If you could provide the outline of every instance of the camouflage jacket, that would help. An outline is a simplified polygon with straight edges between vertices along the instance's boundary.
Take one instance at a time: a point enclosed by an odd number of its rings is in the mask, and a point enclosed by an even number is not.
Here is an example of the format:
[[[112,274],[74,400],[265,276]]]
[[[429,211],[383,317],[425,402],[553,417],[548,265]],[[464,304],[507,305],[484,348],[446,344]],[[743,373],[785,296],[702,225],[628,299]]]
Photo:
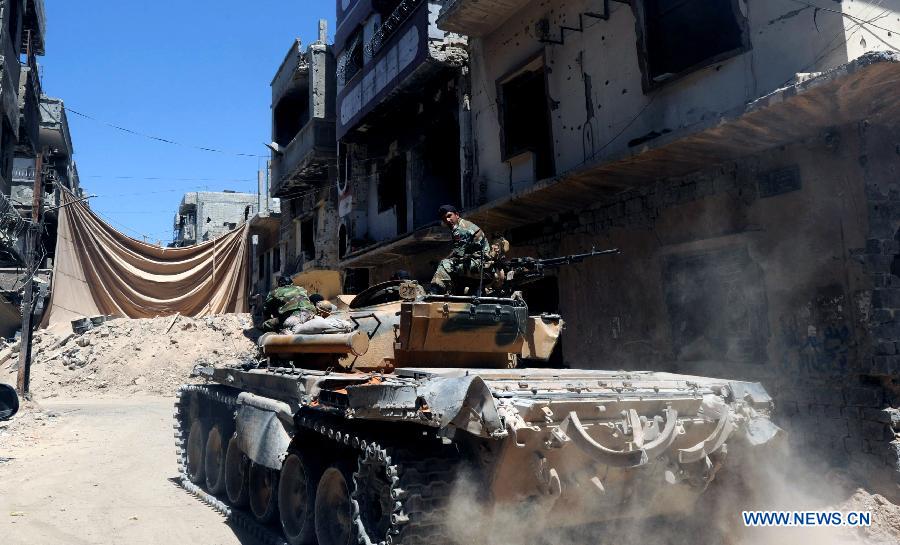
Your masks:
[[[294,312],[302,310],[307,310],[315,313],[316,309],[309,299],[307,292],[304,288],[294,285],[278,287],[269,293],[266,299],[264,309],[267,316],[282,317],[286,317]]]
[[[456,226],[452,229],[453,247],[450,257],[455,258],[473,257],[471,258],[481,259],[482,255],[490,255],[490,247],[487,239],[481,230],[478,226],[464,219],[460,219]]]

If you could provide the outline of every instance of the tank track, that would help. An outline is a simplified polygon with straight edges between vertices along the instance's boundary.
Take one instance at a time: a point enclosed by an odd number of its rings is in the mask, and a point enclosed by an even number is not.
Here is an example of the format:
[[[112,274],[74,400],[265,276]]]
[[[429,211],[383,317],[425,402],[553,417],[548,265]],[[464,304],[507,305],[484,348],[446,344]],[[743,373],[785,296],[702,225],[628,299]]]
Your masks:
[[[329,415],[308,410],[295,420],[295,425],[326,444],[348,450],[356,456],[351,495],[352,523],[356,531],[356,541],[363,545],[453,545],[457,543],[442,526],[446,520],[455,477],[460,464],[456,451],[433,438],[430,445],[402,445],[396,440],[376,441],[357,424]],[[175,404],[174,423],[179,475],[177,482],[182,488],[267,545],[289,545],[282,537],[265,525],[258,522],[251,515],[229,505],[192,482],[187,473],[187,438],[190,427],[191,401],[198,396],[224,414],[233,414],[237,407],[236,390],[216,385],[184,385],[179,388]],[[365,477],[374,470],[387,476],[387,486],[380,491],[390,497],[390,522],[384,539],[368,535],[360,504],[365,486],[375,484]]]
[[[401,446],[395,442],[377,442],[360,433],[344,421],[323,415],[317,415],[310,412],[297,419],[300,426],[335,444],[352,448],[357,454],[357,469],[353,476],[354,485],[351,497],[353,512],[353,523],[356,528],[358,543],[368,545],[452,545],[456,543],[443,529],[442,522],[447,520],[449,501],[453,491],[454,477],[459,466],[455,453],[448,453],[449,447],[439,448],[424,446],[417,448]],[[364,523],[360,504],[365,486],[374,482],[366,477],[368,466],[379,468],[388,478],[387,492],[390,498],[390,522],[385,540],[370,536]]]
[[[187,474],[187,437],[189,426],[190,409],[187,405],[192,395],[201,396],[206,402],[217,405],[216,410],[232,412],[236,409],[237,403],[236,396],[220,387],[199,385],[182,385],[178,391],[174,409],[176,449],[179,475],[176,482],[181,488],[219,513],[227,520],[265,545],[289,545],[281,536],[264,525],[259,523],[250,515],[238,509],[234,509],[225,502],[204,490],[190,480]]]

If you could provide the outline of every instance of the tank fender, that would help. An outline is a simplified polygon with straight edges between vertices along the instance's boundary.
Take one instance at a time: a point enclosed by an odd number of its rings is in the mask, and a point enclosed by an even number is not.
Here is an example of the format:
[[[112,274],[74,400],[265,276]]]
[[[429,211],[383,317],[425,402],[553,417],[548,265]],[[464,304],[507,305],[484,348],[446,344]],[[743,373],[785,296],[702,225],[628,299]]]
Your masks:
[[[238,396],[238,408],[236,414],[236,427],[239,444],[242,450],[253,462],[275,470],[280,470],[282,463],[282,457],[287,450],[291,439],[289,431],[292,427],[292,412],[288,404],[271,399],[244,392]]]
[[[430,381],[419,389],[419,395],[424,399],[432,413],[439,419],[441,429],[460,429],[477,436],[492,438],[506,437],[507,433],[499,415],[495,401],[490,389],[480,376],[472,375],[456,378],[444,378]]]

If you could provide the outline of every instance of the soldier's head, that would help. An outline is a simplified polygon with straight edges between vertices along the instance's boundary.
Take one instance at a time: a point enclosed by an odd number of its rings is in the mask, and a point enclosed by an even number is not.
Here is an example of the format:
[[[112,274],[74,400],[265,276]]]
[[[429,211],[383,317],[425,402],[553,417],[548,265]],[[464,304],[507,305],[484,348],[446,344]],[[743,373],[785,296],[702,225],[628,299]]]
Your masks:
[[[460,219],[459,211],[455,206],[451,205],[442,205],[439,210],[440,216],[445,225],[449,227],[455,227],[458,223]]]
[[[390,280],[395,281],[403,281],[411,279],[410,273],[405,270],[401,269],[394,272],[390,279]]]
[[[278,282],[277,282],[279,287],[290,286],[293,282],[291,277],[286,275],[283,275],[278,277]]]

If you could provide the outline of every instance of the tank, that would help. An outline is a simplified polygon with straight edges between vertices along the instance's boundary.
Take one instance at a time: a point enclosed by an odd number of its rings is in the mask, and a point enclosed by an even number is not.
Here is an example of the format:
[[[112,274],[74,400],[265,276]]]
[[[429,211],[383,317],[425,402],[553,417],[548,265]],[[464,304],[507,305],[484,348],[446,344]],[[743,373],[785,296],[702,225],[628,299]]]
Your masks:
[[[426,296],[417,283],[397,281],[376,285],[352,299],[339,296],[337,316],[354,323],[353,331],[296,336],[267,334],[260,338],[260,361],[238,367],[194,369],[199,382],[180,387],[174,417],[183,485],[236,520],[277,529],[288,544],[449,544],[459,542],[460,514],[509,510],[526,523],[539,520],[542,530],[691,513],[720,469],[737,456],[752,456],[782,433],[770,420],[773,401],[759,383],[654,372],[553,369],[536,366],[550,357],[565,323],[559,315],[530,315],[523,297]]]

